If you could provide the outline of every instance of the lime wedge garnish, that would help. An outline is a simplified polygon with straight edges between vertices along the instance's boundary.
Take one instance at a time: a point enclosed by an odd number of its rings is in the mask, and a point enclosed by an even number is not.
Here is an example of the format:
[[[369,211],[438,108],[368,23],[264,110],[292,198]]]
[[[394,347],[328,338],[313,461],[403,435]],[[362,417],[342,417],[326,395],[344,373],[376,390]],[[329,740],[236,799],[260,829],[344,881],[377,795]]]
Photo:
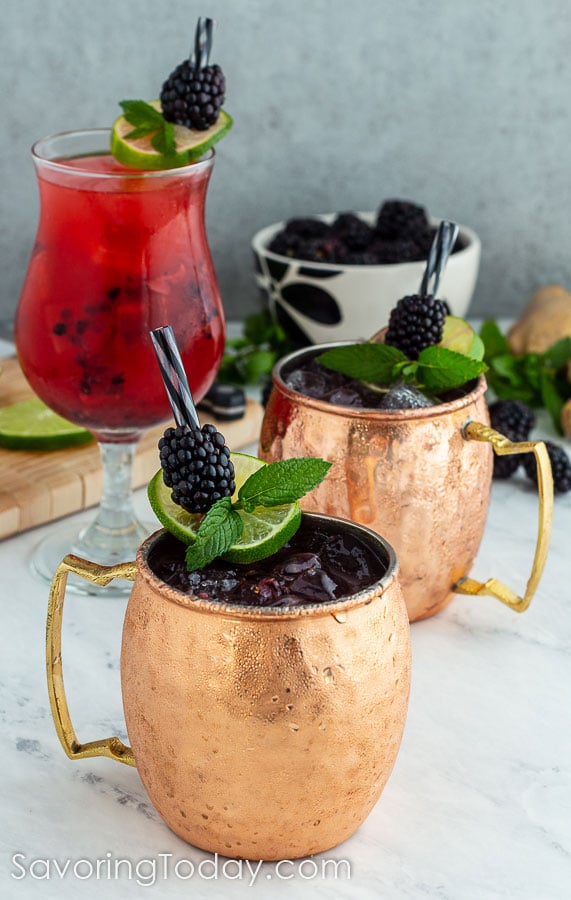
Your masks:
[[[447,315],[444,322],[442,339],[439,343],[440,346],[452,351],[456,352],[477,360],[482,360],[484,356],[484,346],[480,337],[468,323],[463,319],[451,315]]]
[[[35,397],[28,400],[16,403],[0,408],[0,446],[11,449],[26,450],[54,450],[83,444],[93,439],[90,432],[69,422],[52,411],[39,398]]]
[[[122,116],[116,119],[112,127],[111,142],[111,152],[115,159],[126,167],[141,170],[161,170],[180,167],[197,160],[202,156],[229,131],[233,123],[231,116],[222,109],[214,125],[203,131],[191,129],[178,125],[174,125],[175,145],[175,152],[167,154],[159,152],[151,145],[151,135],[135,138],[126,137],[133,130],[133,126]],[[160,110],[160,101],[152,101],[151,105]]]
[[[252,512],[237,510],[243,521],[243,531],[239,541],[223,554],[223,559],[233,563],[243,563],[248,564],[271,555],[279,549],[297,530],[301,521],[301,510],[298,502],[274,507],[258,507]],[[172,501],[171,490],[164,484],[162,470],[158,470],[148,485],[148,495],[151,506],[161,524],[177,538],[186,544],[192,544],[196,538],[196,532],[203,518],[202,514],[188,513]],[[252,456],[232,453],[231,458],[235,466],[236,493],[251,474],[266,463]]]

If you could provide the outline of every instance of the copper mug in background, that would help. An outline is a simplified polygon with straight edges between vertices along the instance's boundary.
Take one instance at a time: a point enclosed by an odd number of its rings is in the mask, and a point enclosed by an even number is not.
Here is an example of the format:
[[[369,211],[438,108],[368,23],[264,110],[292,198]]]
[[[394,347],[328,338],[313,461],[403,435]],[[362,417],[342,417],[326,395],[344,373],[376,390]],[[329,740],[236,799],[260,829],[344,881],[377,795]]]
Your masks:
[[[392,411],[363,409],[335,405],[302,394],[288,387],[283,377],[303,361],[340,343],[302,349],[283,358],[274,368],[272,390],[262,423],[259,456],[269,462],[295,456],[319,456],[333,463],[326,479],[301,501],[303,508],[356,521],[385,536],[394,547],[399,560],[401,585],[411,621],[431,616],[447,605],[456,593],[493,596],[520,613],[528,607],[539,582],[547,554],[552,521],[553,484],[549,459],[543,442],[513,443],[489,427],[485,377],[480,378],[463,397],[434,407]],[[488,508],[493,465],[492,447],[497,454],[532,452],[536,457],[539,485],[539,515],[538,534],[531,574],[522,597],[493,577],[483,584],[469,577],[483,534]]]
[[[352,523],[311,515],[312,520],[324,528],[356,534],[385,562],[386,572],[372,587],[333,602],[287,609],[237,606],[189,597],[155,577],[148,561],[159,551],[166,532],[156,532],[141,545],[136,561],[107,568],[72,556],[66,557],[55,574],[50,594],[47,628],[47,675],[52,714],[61,743],[70,759],[105,756],[136,766],[153,804],[174,833],[199,848],[231,857],[270,860],[301,857],[329,849],[353,834],[377,802],[392,769],[399,749],[406,716],[410,684],[410,638],[408,618],[397,576],[397,563],[391,546],[376,534]],[[124,622],[121,657],[121,679],[124,711],[131,748],[113,737],[82,744],[78,740],[69,715],[62,675],[61,632],[66,582],[69,571],[101,585],[116,577],[134,580]]]

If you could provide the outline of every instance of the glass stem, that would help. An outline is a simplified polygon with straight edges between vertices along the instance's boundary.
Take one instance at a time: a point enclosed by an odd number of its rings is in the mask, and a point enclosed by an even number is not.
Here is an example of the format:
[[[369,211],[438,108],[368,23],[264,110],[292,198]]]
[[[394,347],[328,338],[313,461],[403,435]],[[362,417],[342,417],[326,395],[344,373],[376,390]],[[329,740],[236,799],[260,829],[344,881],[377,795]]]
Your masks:
[[[74,553],[104,565],[111,565],[135,558],[137,548],[143,539],[149,534],[149,530],[136,517],[134,511],[131,485],[133,460],[137,442],[127,443],[113,443],[100,441],[99,445],[101,454],[103,474],[103,487],[102,498],[94,521],[81,532],[73,549]]]

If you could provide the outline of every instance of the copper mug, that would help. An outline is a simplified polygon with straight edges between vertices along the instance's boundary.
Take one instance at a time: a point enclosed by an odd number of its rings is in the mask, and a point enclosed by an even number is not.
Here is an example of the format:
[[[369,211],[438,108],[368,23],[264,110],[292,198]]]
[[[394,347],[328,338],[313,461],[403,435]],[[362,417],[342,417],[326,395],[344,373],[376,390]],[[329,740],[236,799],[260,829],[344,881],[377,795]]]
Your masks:
[[[542,442],[513,443],[490,427],[483,375],[461,398],[429,408],[389,411],[338,406],[302,394],[288,387],[283,376],[303,360],[340,344],[331,344],[303,349],[283,358],[274,368],[272,389],[262,425],[258,455],[267,462],[294,456],[320,456],[333,463],[326,480],[302,500],[302,508],[351,519],[385,535],[395,548],[400,564],[400,581],[411,621],[431,616],[449,604],[455,593],[495,597],[520,613],[527,608],[538,585],[545,562],[550,537],[553,503],[553,484],[548,454]],[[535,454],[539,483],[539,525],[532,570],[523,597],[493,577],[483,583],[469,577],[483,534],[488,509],[493,463],[492,449],[499,454],[531,452]]]
[[[353,531],[386,562],[386,574],[370,588],[332,602],[289,609],[241,607],[190,597],[155,577],[148,562],[165,541],[165,531],[155,533],[141,545],[135,562],[105,567],[69,555],[63,560],[52,581],[47,624],[47,675],[52,714],[63,748],[72,760],[103,755],[136,767],[155,807],[174,833],[197,847],[234,858],[274,860],[307,856],[337,845],[357,829],[377,801],[393,768],[404,728],[410,685],[410,639],[408,618],[398,580],[396,559],[390,544],[366,528],[321,516],[310,517],[324,527]],[[71,722],[62,677],[61,631],[66,582],[69,571],[102,586],[115,577],[134,580],[124,622],[121,657],[121,677],[124,711],[131,748],[115,737],[80,744]]]

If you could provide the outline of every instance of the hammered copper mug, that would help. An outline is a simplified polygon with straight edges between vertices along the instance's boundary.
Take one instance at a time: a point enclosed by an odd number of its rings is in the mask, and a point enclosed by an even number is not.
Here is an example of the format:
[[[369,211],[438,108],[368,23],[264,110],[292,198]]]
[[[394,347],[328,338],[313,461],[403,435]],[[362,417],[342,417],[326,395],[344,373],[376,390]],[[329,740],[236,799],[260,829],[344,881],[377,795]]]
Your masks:
[[[448,604],[455,594],[492,595],[520,613],[527,608],[538,585],[545,562],[550,537],[553,502],[553,484],[549,459],[543,442],[513,443],[491,428],[485,397],[486,383],[483,376],[460,398],[429,408],[388,411],[339,406],[301,394],[287,386],[285,377],[303,361],[340,344],[329,344],[303,349],[283,358],[274,368],[272,390],[262,424],[259,457],[270,462],[293,456],[321,456],[333,464],[326,480],[302,500],[303,509],[339,516],[362,524],[385,536],[395,548],[400,564],[400,581],[411,621],[431,616]],[[488,509],[493,463],[492,449],[499,454],[530,452],[535,454],[539,484],[539,518],[537,542],[531,573],[523,597],[493,577],[483,584],[469,577],[483,534]]]
[[[187,596],[155,577],[150,564],[170,537],[162,530],[142,543],[135,562],[105,567],[68,555],[59,566],[51,587],[47,626],[47,676],[52,714],[63,749],[72,760],[103,755],[136,766],[153,804],[172,830],[194,846],[231,857],[272,860],[300,857],[329,849],[350,836],[361,824],[379,798],[395,762],[405,722],[410,684],[410,639],[408,617],[400,589],[394,552],[384,539],[360,526],[321,516],[309,516],[319,527],[352,532],[379,555],[387,571],[372,587],[331,602],[288,609],[236,606]],[[124,622],[121,658],[122,695],[130,748],[115,737],[80,744],[70,718],[62,676],[61,631],[66,582],[69,571],[101,585],[116,577],[134,580]]]

